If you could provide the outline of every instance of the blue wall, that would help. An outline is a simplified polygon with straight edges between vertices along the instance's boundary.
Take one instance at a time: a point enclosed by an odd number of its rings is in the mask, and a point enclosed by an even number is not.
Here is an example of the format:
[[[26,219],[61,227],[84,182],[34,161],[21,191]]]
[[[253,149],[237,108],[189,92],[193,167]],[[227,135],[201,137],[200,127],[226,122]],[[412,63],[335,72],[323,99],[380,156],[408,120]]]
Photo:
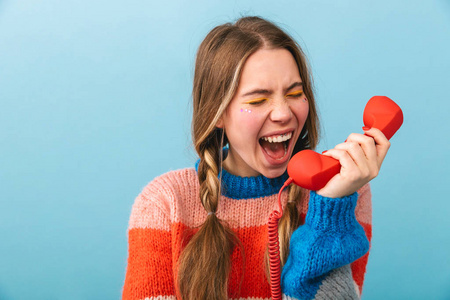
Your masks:
[[[379,177],[373,181],[373,242],[364,291],[364,299],[450,299],[450,204],[445,187],[450,178],[446,171],[450,164],[449,146],[450,78],[450,2],[442,0],[368,1],[211,1],[121,1],[43,1],[0,1],[0,299],[119,299],[124,278],[127,254],[127,222],[134,198],[148,181],[166,171],[191,166],[196,159],[190,143],[190,94],[195,52],[201,40],[212,27],[244,15],[260,15],[277,22],[296,38],[307,53],[314,75],[323,128],[323,137],[319,150],[327,149],[344,140],[351,131],[361,132],[363,107],[372,95],[387,95],[400,104],[405,114],[404,125],[392,140],[392,146]]]

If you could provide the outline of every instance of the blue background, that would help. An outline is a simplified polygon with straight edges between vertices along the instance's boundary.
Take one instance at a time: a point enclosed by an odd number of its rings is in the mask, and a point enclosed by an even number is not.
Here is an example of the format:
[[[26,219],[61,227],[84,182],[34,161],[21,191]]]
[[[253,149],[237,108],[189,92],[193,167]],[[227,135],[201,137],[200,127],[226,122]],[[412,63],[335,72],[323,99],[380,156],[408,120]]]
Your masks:
[[[450,202],[447,191],[449,159],[450,1],[417,1],[256,1],[110,1],[49,0],[45,1],[0,1],[0,299],[120,299],[127,257],[127,224],[134,198],[151,179],[167,171],[192,166],[196,159],[190,140],[190,98],[195,52],[203,37],[216,25],[233,20],[242,15],[260,15],[278,23],[295,37],[303,47],[312,66],[323,129],[322,141],[318,150],[327,149],[344,140],[350,132],[361,132],[363,107],[372,95],[388,95],[402,107],[405,117],[404,125],[392,140],[392,146],[379,177],[373,181],[373,242],[363,294],[363,299],[450,299]]]

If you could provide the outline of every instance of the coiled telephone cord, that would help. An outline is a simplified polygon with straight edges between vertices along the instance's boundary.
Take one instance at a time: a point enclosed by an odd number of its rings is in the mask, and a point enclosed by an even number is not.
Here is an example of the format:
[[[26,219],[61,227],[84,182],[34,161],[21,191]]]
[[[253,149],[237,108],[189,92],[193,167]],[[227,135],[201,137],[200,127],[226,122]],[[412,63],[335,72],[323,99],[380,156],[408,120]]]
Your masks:
[[[269,254],[270,276],[270,281],[272,297],[272,300],[281,300],[281,295],[282,295],[280,283],[281,278],[281,266],[279,244],[278,227],[278,223],[282,215],[281,194],[284,189],[294,181],[290,177],[284,184],[280,190],[278,196],[278,201],[279,211],[275,210],[271,213],[269,217],[268,228],[268,250]]]

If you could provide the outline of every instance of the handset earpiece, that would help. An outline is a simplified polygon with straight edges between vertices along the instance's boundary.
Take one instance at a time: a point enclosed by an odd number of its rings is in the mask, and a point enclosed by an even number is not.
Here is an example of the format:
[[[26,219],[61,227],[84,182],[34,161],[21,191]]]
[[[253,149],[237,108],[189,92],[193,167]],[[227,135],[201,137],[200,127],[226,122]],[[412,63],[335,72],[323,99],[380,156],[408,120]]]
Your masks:
[[[363,122],[366,127],[372,128],[376,128],[382,131],[388,140],[392,137],[401,126],[403,122],[403,113],[401,109],[394,101],[389,98],[385,96],[373,96],[368,102],[364,110],[363,117]]]
[[[293,181],[296,184],[307,189],[315,191],[320,189],[326,185],[330,179],[340,172],[341,167],[338,161],[333,158],[319,154],[311,150],[303,150],[293,156],[288,165],[287,169],[289,176]],[[363,115],[363,121],[365,126],[371,128],[377,128],[383,132],[387,139],[390,139],[401,126],[403,122],[403,113],[399,106],[389,98],[384,96],[374,96],[367,102]]]

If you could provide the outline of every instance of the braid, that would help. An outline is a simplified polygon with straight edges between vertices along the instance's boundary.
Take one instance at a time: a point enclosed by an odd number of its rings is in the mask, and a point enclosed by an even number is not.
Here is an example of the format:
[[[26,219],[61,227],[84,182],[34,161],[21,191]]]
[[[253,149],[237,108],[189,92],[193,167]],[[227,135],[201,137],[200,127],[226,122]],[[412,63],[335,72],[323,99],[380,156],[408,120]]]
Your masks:
[[[280,253],[280,259],[283,266],[285,264],[289,253],[290,238],[292,234],[300,225],[301,220],[299,210],[301,205],[300,204],[303,197],[304,189],[294,184],[292,184],[289,188],[288,202],[287,203],[282,216],[279,223],[279,227]]]
[[[215,299],[224,300],[228,299],[228,295],[227,291],[229,274],[231,267],[231,255],[235,246],[241,244],[233,232],[219,220],[215,213],[218,208],[220,193],[219,168],[222,148],[218,129],[203,143],[197,149],[200,156],[200,162],[198,168],[198,175],[200,186],[200,199],[206,211],[209,213],[204,223],[190,241],[182,253],[179,260],[178,281],[178,289],[182,299],[193,300],[204,300]]]
[[[209,145],[209,147],[202,150],[204,151],[199,151],[200,155],[200,160],[198,168],[198,174],[200,185],[200,198],[204,207],[206,211],[214,213],[217,211],[218,205],[220,185],[219,178],[218,179],[219,171],[220,158],[219,151],[219,144],[217,147]]]

